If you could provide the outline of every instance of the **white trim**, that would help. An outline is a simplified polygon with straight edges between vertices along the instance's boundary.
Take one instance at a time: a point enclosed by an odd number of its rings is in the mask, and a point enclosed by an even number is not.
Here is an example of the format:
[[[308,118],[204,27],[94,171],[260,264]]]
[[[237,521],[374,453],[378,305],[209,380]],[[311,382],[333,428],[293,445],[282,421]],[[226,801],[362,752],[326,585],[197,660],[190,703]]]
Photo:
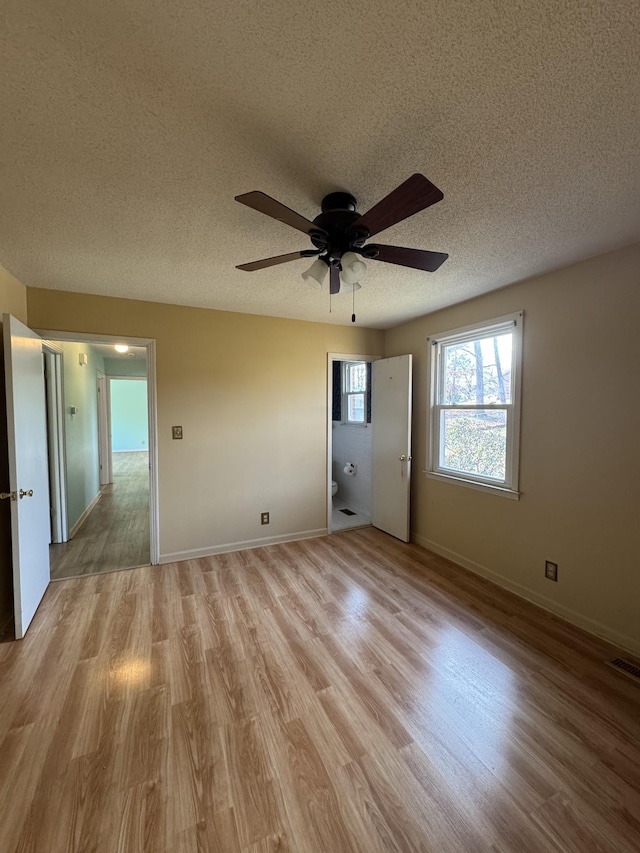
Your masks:
[[[368,355],[327,352],[327,359],[327,460],[327,479],[326,483],[327,503],[327,533],[332,534],[332,496],[331,492],[332,474],[332,447],[333,443],[332,422],[333,401],[332,397],[333,375],[333,361],[360,361],[373,362],[383,358],[379,355]]]
[[[423,473],[427,478],[452,483],[479,491],[496,495],[514,500],[519,500],[521,492],[508,489],[502,486],[485,483],[458,478],[453,476],[425,470]]]
[[[136,453],[134,452],[148,453],[148,449],[146,448],[131,448],[133,449],[117,450],[112,450],[112,453]]]
[[[159,468],[158,451],[157,402],[156,369],[156,340],[150,340],[147,345],[147,390],[148,412],[149,492],[150,540],[150,561],[152,565],[157,565],[160,561],[160,532],[159,509],[159,489],[158,472]]]
[[[110,344],[115,341],[119,343],[125,343],[131,346],[147,346],[154,340],[151,338],[144,338],[110,335],[82,332],[73,332],[58,330],[41,330],[34,330],[41,336],[48,340],[66,342],[74,342],[105,343]]]
[[[109,380],[127,381],[131,380],[134,381],[138,380],[147,381],[147,375],[130,375],[132,376],[124,375],[113,375],[109,374],[105,376]]]
[[[528,588],[486,567],[424,537],[412,533],[411,538],[412,542],[450,560],[450,561],[531,603],[598,638],[602,639],[634,654],[640,654],[640,641],[618,632],[603,623],[582,614]]]
[[[98,417],[98,435],[99,475],[101,487],[112,483],[112,467],[110,433],[111,435],[110,420],[109,387],[105,373],[97,371]]]
[[[52,542],[57,544],[69,541],[66,472],[66,449],[65,438],[63,349],[45,339],[42,344],[48,370],[48,380],[45,385],[46,393],[46,413],[48,425],[47,449],[50,483],[50,494],[51,508],[54,512],[52,538]]]
[[[158,456],[157,404],[156,371],[156,341],[151,338],[144,338],[51,330],[39,330],[37,333],[46,338],[58,341],[106,343],[125,343],[131,346],[144,346],[147,350],[147,387],[149,419],[149,463],[150,467],[149,484],[150,544],[150,560],[152,565],[157,565],[160,559]],[[146,378],[127,376],[125,379]]]
[[[478,337],[474,334],[480,330],[487,332],[486,337],[491,337],[493,332],[500,329],[509,323],[514,322],[524,316],[524,312],[521,310],[506,315],[481,321],[438,334],[432,334],[426,339],[430,344],[439,343],[441,338],[446,338],[448,343],[455,342],[455,338],[460,342],[468,339],[473,340]]]
[[[81,527],[102,496],[102,492],[99,492],[85,509],[77,521],[69,531],[69,539],[72,539]]]
[[[327,527],[314,530],[302,531],[295,533],[285,534],[268,537],[194,549],[160,555],[159,563],[164,564],[206,557],[229,552],[252,549],[275,544],[279,544],[324,536],[328,533]]]

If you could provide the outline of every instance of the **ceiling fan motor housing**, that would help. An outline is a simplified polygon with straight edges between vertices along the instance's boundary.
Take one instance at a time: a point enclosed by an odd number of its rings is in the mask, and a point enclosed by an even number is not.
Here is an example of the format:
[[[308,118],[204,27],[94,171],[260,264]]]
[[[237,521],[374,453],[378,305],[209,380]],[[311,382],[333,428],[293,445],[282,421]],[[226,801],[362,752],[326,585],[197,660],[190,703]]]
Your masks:
[[[368,235],[365,229],[354,231],[351,226],[361,217],[356,208],[356,200],[351,194],[344,192],[334,192],[324,197],[322,203],[322,212],[312,221],[322,230],[310,232],[310,238],[315,247],[327,252],[327,261],[338,263],[345,253],[360,248],[364,243]]]

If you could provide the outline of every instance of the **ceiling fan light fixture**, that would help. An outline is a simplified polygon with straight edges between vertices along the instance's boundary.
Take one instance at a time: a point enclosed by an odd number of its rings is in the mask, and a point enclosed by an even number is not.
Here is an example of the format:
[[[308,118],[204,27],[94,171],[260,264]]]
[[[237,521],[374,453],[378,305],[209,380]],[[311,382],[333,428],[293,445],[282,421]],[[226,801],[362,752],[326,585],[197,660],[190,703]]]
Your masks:
[[[358,282],[348,283],[341,279],[340,288],[336,295],[352,294],[357,290],[361,289],[362,285]]]
[[[329,270],[328,266],[324,260],[317,258],[313,263],[309,269],[302,273],[301,278],[313,287],[319,289],[325,280]]]
[[[353,252],[347,252],[342,256],[341,263],[342,268],[341,277],[342,281],[348,285],[352,285],[356,284],[362,280],[366,274],[367,270],[365,263]]]

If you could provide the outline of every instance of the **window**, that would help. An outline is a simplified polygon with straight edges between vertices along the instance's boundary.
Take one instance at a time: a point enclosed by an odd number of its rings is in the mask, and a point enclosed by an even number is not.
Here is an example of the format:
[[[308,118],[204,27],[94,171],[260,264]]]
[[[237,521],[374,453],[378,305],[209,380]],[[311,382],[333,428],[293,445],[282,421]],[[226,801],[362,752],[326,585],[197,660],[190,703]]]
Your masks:
[[[518,497],[518,468],[521,342],[523,316],[521,312],[476,326],[452,331],[431,337],[429,341],[431,364],[431,383],[428,475]]]
[[[367,420],[366,406],[367,378],[367,367],[366,362],[343,362],[342,388],[343,403],[342,407],[343,422],[349,424],[356,424],[365,425]]]

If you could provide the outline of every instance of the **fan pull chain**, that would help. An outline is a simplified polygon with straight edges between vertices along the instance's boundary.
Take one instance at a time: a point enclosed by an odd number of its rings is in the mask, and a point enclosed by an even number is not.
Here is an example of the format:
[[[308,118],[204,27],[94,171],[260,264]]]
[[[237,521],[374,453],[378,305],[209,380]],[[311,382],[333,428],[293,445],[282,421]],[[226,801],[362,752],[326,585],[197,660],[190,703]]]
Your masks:
[[[355,289],[356,291],[355,284],[353,285],[352,286],[352,315],[351,322],[354,323],[356,322],[355,305]]]

